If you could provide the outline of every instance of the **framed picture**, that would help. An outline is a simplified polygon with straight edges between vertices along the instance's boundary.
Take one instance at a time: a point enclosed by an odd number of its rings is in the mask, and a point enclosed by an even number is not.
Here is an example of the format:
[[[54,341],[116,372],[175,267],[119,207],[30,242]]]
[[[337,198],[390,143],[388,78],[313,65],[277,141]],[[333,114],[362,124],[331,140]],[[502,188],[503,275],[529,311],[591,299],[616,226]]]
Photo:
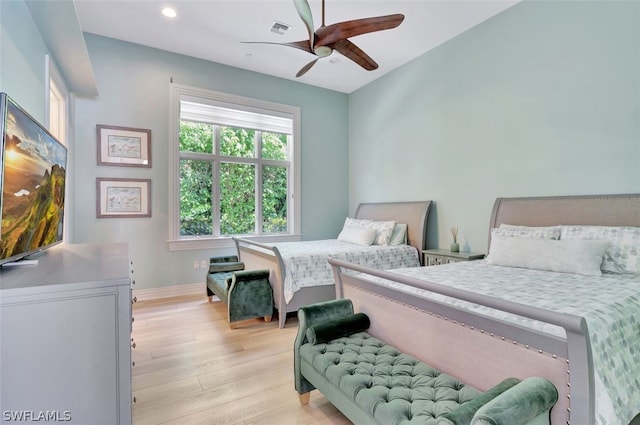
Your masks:
[[[96,178],[96,214],[97,218],[116,218],[121,217],[126,218],[151,217],[151,180],[147,179],[105,178]]]
[[[101,125],[96,125],[97,141],[97,165],[104,165],[119,166],[142,167],[151,168],[151,130],[113,126]]]

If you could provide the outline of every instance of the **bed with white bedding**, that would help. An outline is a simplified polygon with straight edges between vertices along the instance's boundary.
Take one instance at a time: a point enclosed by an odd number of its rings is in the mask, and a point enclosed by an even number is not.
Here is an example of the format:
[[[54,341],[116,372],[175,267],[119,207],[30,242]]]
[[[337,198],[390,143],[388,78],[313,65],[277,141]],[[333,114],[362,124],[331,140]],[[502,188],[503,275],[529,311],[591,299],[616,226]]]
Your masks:
[[[246,269],[268,269],[272,272],[269,279],[273,290],[275,308],[278,310],[279,324],[280,328],[284,327],[287,313],[297,311],[300,306],[306,305],[335,298],[336,294],[332,270],[326,259],[331,258],[340,258],[356,264],[362,264],[378,269],[419,266],[422,256],[420,251],[426,247],[427,221],[432,201],[411,201],[405,202],[361,203],[357,208],[353,218],[347,218],[338,239],[291,242],[282,242],[271,244],[260,243],[244,238],[234,238],[238,254]],[[373,238],[369,244],[366,240],[369,236]],[[374,224],[366,224],[366,220]],[[381,236],[385,232],[386,238]]]
[[[328,266],[327,258],[334,258],[378,269],[393,269],[407,267],[415,267],[420,265],[419,254],[415,247],[406,244],[398,245],[359,245],[334,239],[326,240],[277,243],[277,248],[283,260],[285,273],[284,280],[284,290],[285,300],[288,304],[293,298],[295,293],[306,287],[320,286],[329,284],[333,285],[333,270]]]
[[[352,299],[358,310],[377,317],[375,335],[405,348],[409,337],[415,350],[412,354],[472,385],[489,386],[496,377],[542,375],[553,381],[562,396],[552,413],[552,424],[628,425],[640,411],[640,195],[607,195],[599,196],[497,199],[492,215],[490,252],[486,260],[425,267],[378,271],[330,260],[335,267],[338,296]],[[518,228],[506,229],[507,237],[497,229],[507,224],[536,227],[536,237],[517,237]],[[402,330],[406,324],[420,322],[420,326],[409,326],[412,332]]]

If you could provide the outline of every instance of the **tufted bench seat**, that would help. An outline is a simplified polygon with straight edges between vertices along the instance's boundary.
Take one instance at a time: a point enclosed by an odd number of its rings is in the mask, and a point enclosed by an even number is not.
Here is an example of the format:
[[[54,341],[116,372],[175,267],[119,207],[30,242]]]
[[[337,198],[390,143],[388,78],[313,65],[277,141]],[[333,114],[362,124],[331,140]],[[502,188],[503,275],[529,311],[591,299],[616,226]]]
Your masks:
[[[227,305],[228,321],[231,329],[236,329],[236,322],[253,318],[263,317],[266,322],[271,321],[273,310],[273,302],[272,289],[268,279],[270,274],[269,270],[244,270],[244,264],[238,261],[237,256],[228,256],[224,257],[211,257],[209,269],[206,277],[207,295],[213,297],[214,294]]]
[[[459,425],[466,424],[518,425],[549,424],[549,410],[557,399],[557,391],[551,383],[541,378],[529,378],[523,381],[513,378],[506,379],[484,393],[402,352],[365,332],[361,328],[368,328],[368,318],[353,314],[350,300],[341,299],[304,307],[298,311],[299,328],[294,349],[295,384],[303,404],[308,403],[310,391],[317,388],[355,424]]]

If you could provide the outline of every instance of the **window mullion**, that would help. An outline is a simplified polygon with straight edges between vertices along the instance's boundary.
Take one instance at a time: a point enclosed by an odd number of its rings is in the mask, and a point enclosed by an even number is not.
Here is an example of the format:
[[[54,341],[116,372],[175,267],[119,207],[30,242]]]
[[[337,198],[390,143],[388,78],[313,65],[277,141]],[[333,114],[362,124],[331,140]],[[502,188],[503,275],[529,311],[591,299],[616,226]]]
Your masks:
[[[221,182],[219,153],[220,151],[220,130],[218,125],[213,125],[213,151],[214,157],[212,169],[213,170],[212,183],[212,209],[213,231],[213,236],[221,236],[221,230],[220,191],[220,180]]]
[[[262,164],[261,160],[262,144],[262,131],[256,131],[254,136],[255,156],[258,160],[255,167],[255,217],[256,215],[255,231],[257,235],[261,235],[263,228],[262,224],[263,222],[263,212],[262,207],[263,203],[262,182]]]
[[[295,210],[294,206],[296,201],[293,196],[298,196],[294,189],[295,187],[292,174],[292,170],[290,166],[293,160],[292,154],[293,144],[293,139],[291,135],[287,135],[287,188],[288,186],[287,195],[287,211],[290,212]],[[293,215],[288,214],[287,227],[287,233],[294,233],[294,224]]]

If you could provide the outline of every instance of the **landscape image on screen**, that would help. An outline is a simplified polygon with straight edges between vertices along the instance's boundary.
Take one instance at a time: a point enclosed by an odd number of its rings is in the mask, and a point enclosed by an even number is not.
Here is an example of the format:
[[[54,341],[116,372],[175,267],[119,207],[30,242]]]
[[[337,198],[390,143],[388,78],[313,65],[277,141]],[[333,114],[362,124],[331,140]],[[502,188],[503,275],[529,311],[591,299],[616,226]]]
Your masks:
[[[10,102],[7,102],[7,115],[5,129],[1,220],[0,231],[0,260],[18,256],[62,241],[64,206],[66,154],[66,149],[54,139],[27,115]]]

